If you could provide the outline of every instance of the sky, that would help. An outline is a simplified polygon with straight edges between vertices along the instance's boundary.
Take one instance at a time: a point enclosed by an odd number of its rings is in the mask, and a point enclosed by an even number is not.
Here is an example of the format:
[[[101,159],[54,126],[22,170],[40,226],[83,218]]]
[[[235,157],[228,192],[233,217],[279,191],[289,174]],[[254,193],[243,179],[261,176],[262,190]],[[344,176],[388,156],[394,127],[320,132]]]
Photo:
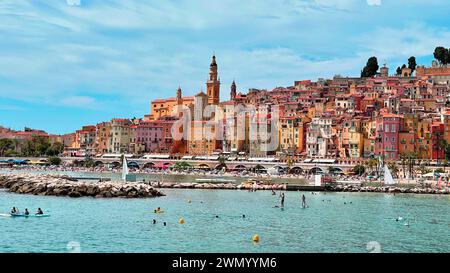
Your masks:
[[[329,78],[335,75],[358,76],[369,57],[377,56],[380,64],[387,63],[392,72],[411,56],[416,56],[418,64],[430,65],[435,46],[450,47],[450,4],[445,0],[205,0],[0,0],[0,125],[18,130],[26,126],[58,134],[73,132],[82,126],[121,117],[125,118],[142,117],[150,112],[150,100],[174,96],[179,85],[185,96],[193,95],[204,89],[212,54],[216,54],[221,82],[221,100],[228,100],[231,82],[235,79],[239,92],[246,92],[250,88],[270,89],[280,86],[291,86],[295,80]]]

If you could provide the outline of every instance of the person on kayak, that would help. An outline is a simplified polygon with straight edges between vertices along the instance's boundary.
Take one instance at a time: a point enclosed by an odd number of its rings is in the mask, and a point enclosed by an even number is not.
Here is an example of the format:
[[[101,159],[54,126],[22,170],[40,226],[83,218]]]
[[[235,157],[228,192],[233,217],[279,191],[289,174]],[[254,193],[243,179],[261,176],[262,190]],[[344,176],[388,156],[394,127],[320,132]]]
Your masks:
[[[36,215],[43,215],[43,210],[42,212],[41,208],[38,208],[37,213],[36,211]]]
[[[24,213],[25,215],[29,215],[29,212],[27,208],[26,208]]]

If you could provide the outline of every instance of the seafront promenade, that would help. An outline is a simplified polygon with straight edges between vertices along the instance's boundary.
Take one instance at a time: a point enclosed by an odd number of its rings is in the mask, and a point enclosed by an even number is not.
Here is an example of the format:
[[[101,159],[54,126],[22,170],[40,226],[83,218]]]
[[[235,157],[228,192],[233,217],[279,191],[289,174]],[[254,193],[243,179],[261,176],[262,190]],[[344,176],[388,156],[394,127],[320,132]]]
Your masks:
[[[327,173],[332,169],[342,174],[346,174],[353,171],[354,167],[358,165],[364,165],[365,160],[333,159],[309,159],[303,160],[289,164],[285,162],[275,160],[271,162],[267,162],[262,158],[257,161],[239,160],[241,161],[231,161],[227,160],[222,163],[217,160],[199,159],[178,159],[166,157],[168,158],[128,158],[128,163],[134,165],[140,169],[166,169],[178,162],[185,162],[195,168],[203,169],[218,170],[225,166],[227,170],[243,171],[257,168],[261,171],[265,172],[270,169],[279,168],[289,168],[291,173],[297,173],[310,174],[318,172],[323,173]],[[91,159],[96,167],[109,166],[118,167],[121,165],[120,158],[114,158],[92,157]],[[0,157],[0,162],[4,162],[10,160],[15,160],[35,162],[47,162],[48,158],[44,157]],[[61,166],[73,165],[74,161],[82,165],[86,159],[82,157],[61,157]],[[426,167],[431,171],[444,168],[438,164],[431,164]],[[401,161],[396,163],[401,169]]]

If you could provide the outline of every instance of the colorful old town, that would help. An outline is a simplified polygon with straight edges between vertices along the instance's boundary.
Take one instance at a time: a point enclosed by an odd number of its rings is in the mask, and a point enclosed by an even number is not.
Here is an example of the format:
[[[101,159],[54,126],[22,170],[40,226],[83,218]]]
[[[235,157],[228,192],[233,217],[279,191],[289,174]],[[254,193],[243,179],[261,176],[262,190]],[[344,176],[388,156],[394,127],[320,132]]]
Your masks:
[[[230,161],[278,161],[291,163],[300,162],[362,162],[372,159],[382,158],[387,161],[397,161],[411,158],[441,164],[448,162],[450,137],[450,67],[443,60],[434,60],[430,66],[417,65],[414,56],[408,60],[408,64],[393,71],[385,64],[379,66],[375,57],[370,58],[360,77],[336,76],[332,79],[296,80],[290,87],[278,87],[272,90],[251,89],[246,92],[239,90],[237,79],[230,87],[220,86],[219,59],[212,55],[207,82],[201,92],[183,91],[181,86],[174,88],[174,97],[156,99],[149,102],[150,112],[141,118],[116,118],[96,124],[86,125],[73,133],[62,135],[54,135],[38,130],[25,128],[22,132],[1,128],[1,156],[32,156],[57,155],[69,157],[119,157],[122,153],[134,157],[185,159],[210,159],[222,157]],[[223,109],[245,105],[267,108],[265,114],[270,117],[272,108],[277,108],[277,120],[269,119],[261,120],[260,116],[245,115],[242,123],[237,122],[237,114],[224,116],[223,112],[208,119],[194,120],[194,111],[203,112],[208,105]],[[265,123],[275,122],[271,135],[277,143],[273,149],[263,149],[264,141],[250,138],[249,127]],[[174,124],[180,120],[180,106],[188,109],[193,114],[187,126],[191,126],[191,135],[177,140],[172,136]],[[198,123],[205,124],[222,118],[224,130],[215,130],[213,139],[206,139],[205,130],[193,129]],[[39,141],[48,142],[46,150],[32,149],[33,144]],[[245,126],[243,137],[237,137],[238,126]],[[220,92],[227,92],[228,100],[220,101]],[[233,130],[234,136],[225,133]],[[372,74],[364,75],[370,69]],[[193,96],[184,96],[187,92]]]

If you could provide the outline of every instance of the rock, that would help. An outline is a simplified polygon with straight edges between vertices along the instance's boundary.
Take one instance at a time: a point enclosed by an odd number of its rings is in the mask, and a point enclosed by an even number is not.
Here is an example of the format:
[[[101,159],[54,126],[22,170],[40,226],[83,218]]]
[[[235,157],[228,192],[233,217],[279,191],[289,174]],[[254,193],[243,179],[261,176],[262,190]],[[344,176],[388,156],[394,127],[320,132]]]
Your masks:
[[[67,196],[76,198],[84,196],[97,197],[124,197],[124,196],[132,198],[162,196],[164,195],[149,185],[141,183],[107,182],[101,182],[93,184],[82,183],[69,179],[65,176],[55,175],[31,174],[0,174],[0,188],[5,188],[12,192],[24,194]]]
[[[82,195],[77,191],[73,191],[69,192],[68,196],[71,197],[75,198],[82,197]]]

